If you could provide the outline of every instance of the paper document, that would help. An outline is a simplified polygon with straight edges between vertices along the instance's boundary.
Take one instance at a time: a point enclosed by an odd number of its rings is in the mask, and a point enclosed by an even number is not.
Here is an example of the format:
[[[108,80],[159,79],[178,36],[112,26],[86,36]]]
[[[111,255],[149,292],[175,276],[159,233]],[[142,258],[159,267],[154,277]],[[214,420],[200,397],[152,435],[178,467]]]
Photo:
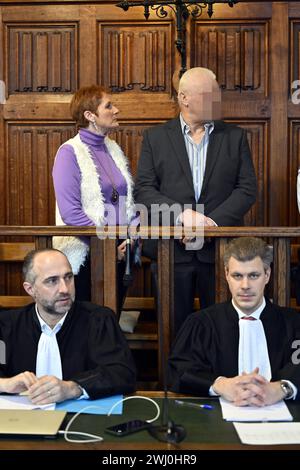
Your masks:
[[[33,404],[27,396],[13,395],[0,395],[0,409],[29,410],[37,409],[50,410],[54,410],[55,408],[55,404],[43,405],[39,405]]]
[[[300,444],[300,423],[233,423],[240,439],[243,444],[258,445],[269,445],[292,444]]]
[[[247,422],[256,421],[292,421],[293,418],[288,409],[284,401],[281,401],[273,405],[261,407],[251,406],[246,406],[238,407],[227,401],[222,398],[219,398],[222,410],[223,419],[229,421],[249,421]]]

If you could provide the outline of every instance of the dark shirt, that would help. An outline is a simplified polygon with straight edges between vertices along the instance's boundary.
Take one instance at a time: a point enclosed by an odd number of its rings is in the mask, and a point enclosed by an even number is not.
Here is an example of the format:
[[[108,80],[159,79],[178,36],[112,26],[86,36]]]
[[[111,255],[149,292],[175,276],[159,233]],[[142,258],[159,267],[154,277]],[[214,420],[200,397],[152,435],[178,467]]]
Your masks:
[[[215,305],[190,315],[182,326],[177,336],[169,361],[169,375],[170,389],[175,392],[190,393],[201,395],[208,395],[209,389],[218,376],[233,377],[238,375],[239,320],[238,315],[230,302]],[[294,310],[274,305],[268,301],[260,317],[265,331],[272,376],[271,380],[276,381],[282,379],[290,380],[298,389],[297,399],[300,399],[300,365],[292,362],[292,356],[298,346],[294,341],[300,339],[300,314]],[[299,354],[294,354],[299,361]]]
[[[57,334],[57,340],[60,352],[62,364],[63,380],[73,380],[83,387],[92,399],[119,393],[129,393],[135,390],[135,366],[129,348],[116,320],[116,316],[110,309],[85,302],[79,302],[74,303],[65,320],[61,329]],[[35,303],[21,309],[9,311],[0,312],[0,340],[4,341],[6,352],[6,364],[0,364],[0,377],[11,377],[25,371],[36,372],[36,359],[39,339],[41,334],[41,328],[35,310]]]

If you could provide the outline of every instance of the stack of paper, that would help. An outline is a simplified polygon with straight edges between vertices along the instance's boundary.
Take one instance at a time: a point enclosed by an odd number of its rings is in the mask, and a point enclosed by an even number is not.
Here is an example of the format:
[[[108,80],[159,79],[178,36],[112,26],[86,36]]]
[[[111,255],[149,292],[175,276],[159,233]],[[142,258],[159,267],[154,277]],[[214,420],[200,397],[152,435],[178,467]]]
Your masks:
[[[35,405],[31,402],[27,396],[13,395],[0,395],[0,409],[25,410],[41,409],[48,410],[54,410],[55,408],[55,404],[41,405]]]
[[[256,424],[252,423],[233,423],[240,439],[243,444],[258,445],[269,445],[292,444],[300,444],[300,423],[260,423]]]
[[[256,421],[292,421],[293,418],[288,409],[284,401],[281,401],[273,405],[262,407],[251,406],[239,407],[235,406],[231,403],[227,401],[220,397],[220,402],[222,409],[223,420],[224,419],[228,421],[249,421],[247,422]]]

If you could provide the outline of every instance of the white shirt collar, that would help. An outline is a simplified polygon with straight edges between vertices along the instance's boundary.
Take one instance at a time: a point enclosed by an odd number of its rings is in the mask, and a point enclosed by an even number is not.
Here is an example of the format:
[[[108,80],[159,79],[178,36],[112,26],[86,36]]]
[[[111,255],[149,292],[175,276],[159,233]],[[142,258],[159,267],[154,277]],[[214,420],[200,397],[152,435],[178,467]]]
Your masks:
[[[261,305],[252,313],[251,312],[251,316],[257,319],[257,320],[260,319],[260,316],[266,305],[266,302],[264,297]],[[243,312],[237,307],[232,298],[232,304],[234,308],[238,314],[240,319],[245,316],[247,315]]]
[[[49,327],[49,325],[43,320],[38,311],[37,304],[35,304],[35,309],[38,319],[39,320],[42,332],[50,334],[56,334],[61,328],[65,320],[68,313],[68,312],[65,314],[55,326],[53,329]]]

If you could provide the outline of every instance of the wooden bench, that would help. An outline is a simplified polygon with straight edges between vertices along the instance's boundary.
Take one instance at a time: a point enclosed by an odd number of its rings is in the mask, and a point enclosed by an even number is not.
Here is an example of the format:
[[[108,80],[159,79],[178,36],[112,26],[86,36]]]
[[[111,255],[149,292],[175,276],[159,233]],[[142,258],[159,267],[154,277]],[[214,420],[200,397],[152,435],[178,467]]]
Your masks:
[[[35,249],[35,243],[18,242],[20,243],[0,243],[0,262],[22,262],[27,254],[31,251]]]
[[[0,262],[5,263],[10,263],[23,262],[25,255],[36,247],[34,242],[15,242],[13,243],[0,243]],[[125,299],[124,308],[126,310],[155,310],[155,301],[154,297],[128,297]],[[0,308],[19,308],[30,303],[32,300],[30,296],[0,295]],[[153,333],[153,324],[148,323],[144,325],[138,326],[139,333],[135,333],[134,341],[142,347],[143,337],[147,342],[149,339],[146,330],[148,327]],[[298,252],[300,249],[300,244],[291,244],[291,264],[295,266],[298,262]],[[198,298],[195,298],[194,303],[194,309],[197,310],[200,308],[200,303]],[[291,307],[297,307],[295,299],[291,298]],[[149,263],[148,258],[143,258],[143,263]],[[146,344],[144,348],[148,349],[150,345]],[[133,339],[132,334],[129,334],[129,339]],[[153,339],[152,336],[150,342]]]
[[[0,243],[0,262],[11,263],[19,262],[19,263],[23,262],[25,255],[36,247],[34,243],[19,242],[21,243],[14,242],[16,243]],[[126,297],[123,308],[126,310],[155,310],[155,301],[154,297]],[[0,295],[0,308],[19,308],[32,302],[31,296]],[[300,244],[293,244],[291,247],[291,264],[295,266],[298,262],[298,252],[300,249]],[[200,306],[199,298],[194,298],[194,310],[199,310]],[[293,297],[291,300],[291,306],[296,308],[296,302]],[[145,330],[146,325],[143,325],[141,332]],[[149,322],[148,326],[153,329]]]
[[[158,338],[157,325],[155,322],[139,322],[134,332],[124,334],[129,342],[131,349],[147,349],[158,350],[158,341],[157,343]]]

